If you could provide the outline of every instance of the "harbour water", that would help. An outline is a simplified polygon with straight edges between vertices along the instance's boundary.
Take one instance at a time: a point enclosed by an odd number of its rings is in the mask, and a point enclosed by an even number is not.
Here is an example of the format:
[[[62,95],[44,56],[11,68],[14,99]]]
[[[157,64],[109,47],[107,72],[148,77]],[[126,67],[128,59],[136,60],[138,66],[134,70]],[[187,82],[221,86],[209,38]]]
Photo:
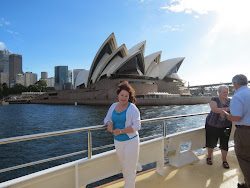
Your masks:
[[[0,106],[0,139],[4,138],[34,134],[62,130],[99,125],[102,125],[109,106],[96,106],[80,105],[76,106],[66,105],[52,105],[30,104],[12,104],[14,105]],[[0,145],[0,169],[2,169],[30,162],[87,149],[87,133],[75,133],[68,135],[58,136],[23,142]],[[169,106],[144,106],[138,107],[141,113],[141,119],[148,119],[153,118],[189,114],[207,112],[210,110],[208,103],[198,105],[183,105],[179,106],[175,105]],[[0,182],[6,181],[18,177],[34,172],[88,156],[86,154],[71,157],[29,167],[4,173],[0,173]],[[192,117],[169,120],[166,121],[167,127],[167,134],[178,132],[198,127],[204,126],[205,116]],[[113,143],[112,135],[105,130],[92,131],[92,143],[94,147]],[[151,135],[162,134],[162,123],[149,123],[143,124],[139,133],[141,138]],[[93,152],[95,154],[101,151]]]

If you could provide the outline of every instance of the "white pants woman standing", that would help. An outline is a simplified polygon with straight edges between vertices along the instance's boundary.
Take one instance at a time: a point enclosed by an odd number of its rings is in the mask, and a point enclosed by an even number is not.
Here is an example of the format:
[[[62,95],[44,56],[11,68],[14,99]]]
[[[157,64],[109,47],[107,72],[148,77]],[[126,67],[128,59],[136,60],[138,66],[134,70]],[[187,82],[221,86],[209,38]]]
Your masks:
[[[124,188],[134,188],[135,186],[136,172],[136,168],[138,160],[139,154],[139,138],[138,136],[134,138],[133,139],[121,142],[120,141],[114,140],[114,142],[117,154],[119,160],[121,165],[124,178],[125,182]]]

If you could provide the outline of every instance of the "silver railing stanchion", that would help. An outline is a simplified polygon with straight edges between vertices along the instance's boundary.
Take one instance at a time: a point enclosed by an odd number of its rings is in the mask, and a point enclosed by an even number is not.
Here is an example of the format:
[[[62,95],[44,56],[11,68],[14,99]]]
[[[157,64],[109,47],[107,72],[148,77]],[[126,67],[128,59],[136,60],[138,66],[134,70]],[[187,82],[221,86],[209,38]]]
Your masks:
[[[91,159],[92,155],[92,144],[91,131],[88,131],[88,158]]]
[[[164,119],[163,124],[163,135],[165,138],[167,134],[166,125],[166,121]]]

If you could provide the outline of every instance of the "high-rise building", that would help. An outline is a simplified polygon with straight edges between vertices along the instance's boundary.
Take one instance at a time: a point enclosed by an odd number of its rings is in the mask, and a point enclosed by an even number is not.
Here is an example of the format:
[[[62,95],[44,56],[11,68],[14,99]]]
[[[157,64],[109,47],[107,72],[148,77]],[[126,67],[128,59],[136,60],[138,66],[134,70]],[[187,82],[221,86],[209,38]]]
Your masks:
[[[55,88],[56,90],[60,90],[65,89],[64,84],[69,82],[68,75],[68,66],[55,66]]]
[[[10,87],[14,85],[16,80],[16,75],[18,74],[22,74],[22,55],[14,54],[10,54],[9,57],[9,77]]]
[[[25,75],[25,86],[27,87],[31,85],[34,85],[37,81],[37,74],[31,72],[27,72],[23,75]]]
[[[37,81],[37,74],[31,72],[27,72],[23,74],[17,74],[15,80],[17,81],[15,82],[23,85],[27,87],[31,85],[34,85]]]
[[[55,66],[55,84],[68,82],[68,66]]]
[[[48,77],[48,73],[46,72],[41,72],[41,79],[47,79]]]
[[[47,87],[54,87],[55,85],[55,81],[54,77],[49,78],[45,79],[46,81]]]
[[[1,84],[6,83],[8,86],[9,88],[9,77],[7,73],[1,72],[0,75],[0,84],[3,85]]]
[[[25,75],[23,74],[17,74],[16,77],[16,84],[20,84],[24,86],[25,86]]]
[[[5,49],[0,49],[0,72],[1,72],[9,74],[9,56],[11,53],[9,50]]]

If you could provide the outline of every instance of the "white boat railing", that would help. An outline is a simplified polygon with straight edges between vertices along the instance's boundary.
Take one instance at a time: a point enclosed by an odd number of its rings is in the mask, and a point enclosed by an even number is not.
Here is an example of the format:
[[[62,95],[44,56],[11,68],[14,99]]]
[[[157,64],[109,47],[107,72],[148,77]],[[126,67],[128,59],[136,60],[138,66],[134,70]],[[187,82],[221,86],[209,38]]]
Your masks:
[[[180,157],[187,156],[190,160],[189,161],[196,160],[192,155],[192,150],[197,149],[204,147],[203,142],[196,145],[192,139],[193,136],[187,137],[187,135],[195,135],[199,139],[204,139],[204,136],[201,137],[198,135],[204,132],[204,127],[195,129],[181,133],[177,133],[167,136],[166,121],[167,120],[195,116],[199,116],[206,115],[209,113],[199,113],[195,114],[191,114],[165,117],[149,119],[141,120],[141,123],[146,123],[150,122],[163,121],[163,134],[160,134],[147,137],[141,138],[141,140],[147,139],[147,141],[141,143],[140,160],[142,164],[147,164],[153,161],[157,161],[161,163],[164,158],[168,157],[171,164],[178,167],[178,166],[184,165],[178,161]],[[86,150],[76,152],[47,159],[42,160],[24,164],[0,170],[0,173],[6,172],[17,169],[29,166],[43,163],[58,159],[59,159],[88,152],[88,158],[84,159],[81,159],[81,162],[77,161],[72,163],[71,165],[75,165],[75,171],[78,175],[78,164],[79,166],[88,161],[95,160],[101,156],[110,156],[114,157],[114,150],[106,152],[97,155],[92,156],[92,151],[93,151],[110,147],[113,147],[113,144],[92,148],[92,140],[91,131],[98,130],[106,128],[106,125],[96,125],[98,126],[87,127],[44,133],[22,136],[14,137],[10,138],[0,139],[0,144],[5,144],[24,141],[37,139],[56,136],[81,132],[88,132],[88,149]],[[161,154],[160,159],[155,159],[155,156],[149,156],[148,153],[148,149],[152,150],[152,147],[148,147],[152,144],[154,151],[159,151],[164,153],[164,157]],[[190,142],[190,145],[186,152],[181,153],[180,149],[182,145],[187,142]],[[79,180],[79,176],[77,175],[75,186],[76,188],[83,180]],[[4,183],[0,183],[0,188],[2,184],[10,186],[13,182],[13,180],[10,180]],[[162,168],[162,164],[157,165],[157,170],[161,175]],[[93,178],[93,182],[99,179],[103,177]],[[59,165],[64,167],[70,164]],[[116,168],[111,174],[117,172]],[[182,135],[187,138],[189,139],[183,139]],[[90,182],[91,177],[86,183],[86,184]],[[59,168],[57,167],[53,167],[54,170]],[[147,153],[144,157],[143,153]],[[155,153],[151,151],[152,155]],[[159,150],[156,148],[160,147]],[[153,144],[157,143],[157,145]],[[18,177],[19,181],[21,181]]]
[[[41,160],[23,164],[3,169],[0,169],[0,173],[6,172],[30,166],[47,162],[55,160],[82,154],[88,152],[88,158],[90,159],[92,156],[92,151],[108,148],[114,146],[114,144],[107,145],[99,147],[93,148],[92,147],[92,140],[91,131],[98,130],[106,128],[106,126],[104,125],[99,125],[95,126],[87,127],[71,129],[66,130],[43,133],[28,135],[14,137],[8,138],[0,139],[0,145],[3,144],[13,143],[18,142],[31,140],[49,137],[57,136],[76,133],[83,132],[88,132],[88,150],[85,150],[72,153],[59,156]],[[165,120],[175,119],[180,118],[187,117],[205,115],[209,113],[198,113],[196,114],[190,114],[186,115],[172,116],[156,118],[141,120],[141,123],[145,123],[159,121],[163,121],[163,134],[164,138],[167,135],[166,130],[166,124]],[[152,135],[154,136],[144,137],[146,138],[141,138],[142,141],[147,139],[154,138],[161,136],[161,135]]]

